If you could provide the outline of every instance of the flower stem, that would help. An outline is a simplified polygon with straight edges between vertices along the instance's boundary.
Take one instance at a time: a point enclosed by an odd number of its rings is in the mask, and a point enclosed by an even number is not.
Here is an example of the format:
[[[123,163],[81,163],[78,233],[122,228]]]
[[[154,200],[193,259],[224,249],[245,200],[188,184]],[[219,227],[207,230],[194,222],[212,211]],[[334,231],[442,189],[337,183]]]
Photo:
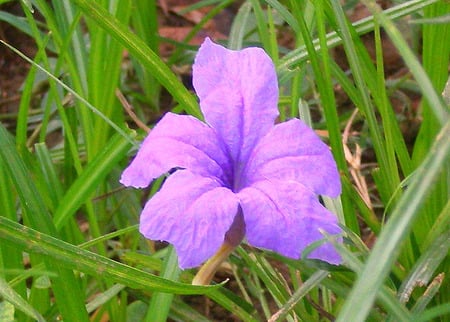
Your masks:
[[[194,278],[192,282],[193,285],[209,285],[216,272],[220,266],[238,245],[240,244],[244,237],[246,228],[242,211],[240,206],[236,215],[230,228],[226,233],[224,238],[224,242],[217,252],[202,266]]]
[[[193,285],[209,285],[216,272],[220,266],[236,247],[232,245],[225,241],[217,252],[202,266],[194,278],[192,282]]]

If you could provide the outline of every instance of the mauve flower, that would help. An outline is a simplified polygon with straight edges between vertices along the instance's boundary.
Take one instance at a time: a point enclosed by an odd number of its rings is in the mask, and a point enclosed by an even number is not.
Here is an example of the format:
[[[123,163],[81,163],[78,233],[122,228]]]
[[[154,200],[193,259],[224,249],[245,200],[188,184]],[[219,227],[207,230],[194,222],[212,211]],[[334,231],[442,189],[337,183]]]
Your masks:
[[[336,216],[320,204],[318,195],[337,197],[341,190],[340,180],[334,159],[328,148],[311,129],[297,118],[275,125],[274,121],[278,115],[278,86],[274,65],[266,53],[260,48],[249,48],[238,51],[228,50],[206,39],[200,48],[193,66],[193,84],[198,95],[205,122],[190,116],[167,113],[149,134],[142,144],[135,158],[123,173],[121,179],[122,184],[139,188],[147,187],[152,181],[171,170],[176,169],[167,179],[160,190],[146,204],[142,212],[140,222],[140,231],[147,239],[167,241],[174,245],[179,257],[179,267],[186,268],[198,266],[213,255],[227,239],[229,243],[237,245],[244,236],[250,245],[274,251],[291,258],[300,258],[303,250],[312,243],[324,239],[323,232],[333,235],[341,233]],[[342,260],[331,243],[325,242],[312,251],[307,257],[339,264]]]

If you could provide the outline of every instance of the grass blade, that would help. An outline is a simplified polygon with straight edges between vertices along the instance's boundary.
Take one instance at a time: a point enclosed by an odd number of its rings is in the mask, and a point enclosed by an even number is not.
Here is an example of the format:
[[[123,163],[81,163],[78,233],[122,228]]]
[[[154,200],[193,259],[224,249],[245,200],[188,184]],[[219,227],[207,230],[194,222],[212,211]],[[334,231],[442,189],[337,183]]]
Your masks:
[[[97,24],[106,30],[114,38],[127,48],[134,57],[139,60],[172,95],[185,109],[189,113],[198,118],[202,118],[202,115],[195,99],[162,60],[148,46],[144,41],[131,32],[126,26],[121,23],[96,2],[88,0],[72,0],[81,10]]]
[[[3,161],[6,170],[18,193],[23,210],[24,220],[32,227],[44,233],[56,236],[57,232],[55,227],[44,203],[35,185],[30,179],[30,174],[24,162],[17,152],[10,136],[4,126],[0,123],[0,157]],[[79,280],[76,279],[72,271],[65,269],[56,261],[52,261],[46,260],[45,263],[47,268],[52,267],[58,275],[53,280],[53,290],[55,294],[57,304],[64,319],[68,321],[87,321],[88,317],[84,306],[82,292]],[[1,216],[0,219],[15,223]],[[0,234],[2,238],[7,235]],[[4,229],[3,223],[0,228]],[[18,246],[13,244],[16,248]]]
[[[29,305],[29,303],[20,296],[4,279],[0,277],[0,295],[7,301],[13,304],[17,308],[39,322],[45,322],[45,319],[34,308]]]
[[[131,146],[127,140],[119,134],[114,135],[100,153],[96,155],[94,159],[89,163],[81,174],[77,178],[63,197],[54,215],[54,219],[55,226],[59,229],[63,226],[66,221],[91,195],[98,186],[99,182],[104,179],[113,167],[117,165],[118,161],[122,159]]]
[[[450,132],[450,122],[448,122],[441,130],[427,157],[422,164],[416,171],[410,185],[396,206],[388,222],[381,232],[364,268],[359,277],[352,291],[347,299],[337,320],[339,322],[352,321],[356,322],[365,320],[372,304],[382,284],[398,254],[400,249],[400,244],[407,235],[434,181],[439,174],[444,164],[449,161],[450,155],[450,139],[448,135]]]
[[[146,320],[148,322],[166,322],[169,313],[173,298],[173,294],[161,293],[156,293],[152,296],[147,313]],[[162,271],[160,275],[162,277],[174,281],[178,280],[180,275],[181,271],[178,266],[178,258],[174,248],[170,246],[169,253],[164,260]]]
[[[421,91],[428,102],[430,106],[441,126],[445,124],[450,117],[450,110],[445,104],[442,98],[437,93],[433,85],[415,55],[406,42],[401,33],[391,20],[386,16],[378,5],[374,1],[363,0],[362,2],[366,5],[383,27],[386,32],[392,40],[397,49],[400,53],[403,59],[416,79]]]
[[[244,34],[247,29],[247,25],[249,17],[252,7],[251,3],[247,0],[240,8],[235,18],[230,32],[228,44],[228,49],[238,50],[242,48],[242,45],[245,34]]]
[[[22,247],[27,251],[31,253],[44,255],[68,269],[72,269],[110,281],[122,284],[135,289],[158,291],[167,293],[188,294],[204,294],[220,286],[197,286],[174,282],[151,274],[80,248],[48,235],[14,222],[6,218],[0,217],[0,239],[10,244]]]

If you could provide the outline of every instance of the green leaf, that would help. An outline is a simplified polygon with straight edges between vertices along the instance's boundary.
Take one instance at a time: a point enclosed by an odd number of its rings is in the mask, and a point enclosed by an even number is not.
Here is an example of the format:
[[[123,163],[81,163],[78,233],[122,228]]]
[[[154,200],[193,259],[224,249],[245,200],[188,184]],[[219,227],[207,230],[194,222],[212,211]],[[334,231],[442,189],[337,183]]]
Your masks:
[[[148,309],[146,319],[145,321],[152,322],[163,322],[167,321],[168,316],[171,306],[173,299],[173,294],[161,293],[157,293],[153,294]],[[173,246],[169,246],[168,254],[165,258],[161,272],[160,276],[173,281],[177,281],[180,275],[181,271],[178,265],[178,258],[175,250]]]
[[[415,78],[425,98],[428,102],[432,112],[433,112],[442,127],[450,117],[450,110],[444,103],[441,97],[437,93],[430,79],[422,66],[402,35],[400,31],[381,9],[374,1],[364,0],[363,2],[379,21],[382,26],[391,39]],[[438,42],[438,44],[445,43],[449,49],[450,47],[447,42]],[[447,67],[448,61],[448,57],[446,57],[447,63],[444,67]],[[434,54],[432,59],[435,60]],[[448,56],[448,50],[446,50],[447,54]]]
[[[125,286],[120,284],[115,284],[107,290],[106,291],[96,295],[94,299],[87,303],[86,308],[89,313],[91,313],[109,301],[113,298],[121,291],[125,288]]]
[[[9,134],[3,125],[0,123],[0,157],[3,161],[7,173],[14,185],[20,199],[23,211],[24,221],[28,223],[33,228],[49,235],[57,236],[57,232],[52,220],[38,191],[32,180],[30,180],[30,173],[25,163],[19,155]],[[84,305],[79,280],[76,279],[72,271],[65,269],[56,261],[45,261],[46,268],[52,268],[57,273],[57,277],[53,278],[53,290],[55,294],[56,300],[62,315],[68,321],[76,320],[81,322],[89,320]],[[1,233],[0,237],[4,237]],[[6,218],[0,217],[1,218],[7,220]],[[7,221],[14,223],[10,220]]]
[[[247,1],[241,6],[233,22],[230,32],[228,44],[229,49],[237,50],[241,49],[246,30],[247,30],[247,25],[249,17],[252,7],[251,3]]]
[[[328,276],[329,272],[319,270],[301,285],[289,299],[281,308],[278,312],[273,315],[269,320],[269,322],[282,321],[286,316],[294,307],[297,303],[299,301],[304,297],[315,287],[319,285],[322,280]]]
[[[91,18],[93,22],[106,30],[109,34],[123,45],[137,59],[150,71],[152,72],[154,77],[162,84],[185,109],[189,113],[199,118],[203,118],[195,99],[162,60],[149,47],[143,40],[130,31],[128,27],[124,25],[115,18],[96,2],[88,0],[72,0],[83,12],[87,16]]]
[[[290,52],[282,58],[277,66],[278,73],[281,82],[284,82],[292,71],[292,68],[302,62],[309,58],[304,46],[302,46]],[[421,10],[421,9],[434,3],[440,2],[440,0],[411,0],[392,7],[386,10],[385,13],[389,19],[395,20]],[[358,35],[363,35],[373,30],[374,26],[374,16],[369,16],[354,23],[353,25]],[[335,31],[327,34],[327,44],[328,48],[333,48],[342,44],[342,40]],[[317,49],[319,49],[319,41],[315,39],[314,44]]]
[[[45,322],[45,319],[41,316],[37,310],[30,306],[28,302],[19,295],[4,279],[0,277],[0,295],[6,300],[12,304],[18,309],[39,322]],[[8,312],[12,313],[12,318],[14,315],[14,308],[12,308],[12,312],[6,308],[0,308],[0,321],[12,321],[15,319],[8,320]],[[3,309],[6,311],[3,314]]]
[[[0,321],[5,322],[13,322],[15,321],[14,316],[15,308],[14,310],[14,305],[7,301],[0,301]]]
[[[27,251],[34,254],[40,254],[65,267],[72,270],[76,270],[108,281],[122,284],[130,288],[180,294],[206,294],[220,286],[197,286],[175,282],[162,278],[138,269],[126,265],[108,258],[77,247],[61,240],[14,222],[6,218],[0,217],[0,239],[10,244],[22,247]]]
[[[86,167],[83,171],[77,178],[63,197],[54,215],[54,223],[59,230],[75,212],[92,194],[102,181],[125,155],[131,146],[128,140],[116,133],[108,142],[104,147]]]
[[[411,294],[416,286],[420,286],[427,285],[430,281],[437,268],[449,253],[450,245],[450,226],[449,229],[443,234],[434,240],[434,242],[423,253],[420,258],[416,260],[414,267],[404,280],[399,290],[399,297],[401,301],[405,303],[408,301]]]
[[[411,180],[411,183],[393,211],[391,216],[385,227],[383,228],[362,272],[361,272],[355,285],[345,303],[338,317],[337,321],[341,322],[350,321],[364,321],[377,294],[399,253],[401,243],[405,238],[409,232],[412,225],[417,216],[434,181],[440,173],[442,166],[448,162],[450,157],[450,140],[448,134],[450,131],[450,120],[446,125],[442,128],[428,155]]]

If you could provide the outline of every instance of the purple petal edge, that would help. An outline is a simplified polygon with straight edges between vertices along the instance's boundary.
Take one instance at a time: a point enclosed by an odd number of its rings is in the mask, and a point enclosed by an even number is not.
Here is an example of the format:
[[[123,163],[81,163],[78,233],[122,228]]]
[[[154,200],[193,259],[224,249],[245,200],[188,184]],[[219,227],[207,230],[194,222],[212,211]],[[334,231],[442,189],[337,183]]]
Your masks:
[[[211,178],[207,178],[196,175],[186,170],[182,170],[174,173],[167,179],[160,191],[155,194],[147,203],[141,215],[139,231],[147,238],[153,240],[164,240],[174,245],[179,259],[179,267],[184,269],[198,266],[212,256],[220,247],[224,240],[225,234],[232,224],[238,208],[238,201],[235,195],[228,189],[221,186],[218,182]]]
[[[184,168],[200,175],[215,177],[225,183],[230,180],[231,167],[230,162],[223,149],[223,145],[217,137],[214,130],[206,124],[191,116],[179,115],[172,113],[166,113],[165,115],[150,133],[143,142],[135,158],[124,171],[119,182],[127,186],[132,186],[138,188],[143,188],[147,186],[156,178],[174,168]]]
[[[341,230],[337,223],[336,216],[323,207],[312,192],[301,184],[295,182],[273,181],[266,180],[257,182],[237,193],[240,199],[246,225],[246,236],[249,243],[254,246],[271,250],[291,258],[300,258],[303,250],[311,244],[324,238],[320,229],[331,235],[340,234]],[[315,249],[308,258],[317,258],[334,264],[341,263],[341,257],[330,243],[326,243]]]

